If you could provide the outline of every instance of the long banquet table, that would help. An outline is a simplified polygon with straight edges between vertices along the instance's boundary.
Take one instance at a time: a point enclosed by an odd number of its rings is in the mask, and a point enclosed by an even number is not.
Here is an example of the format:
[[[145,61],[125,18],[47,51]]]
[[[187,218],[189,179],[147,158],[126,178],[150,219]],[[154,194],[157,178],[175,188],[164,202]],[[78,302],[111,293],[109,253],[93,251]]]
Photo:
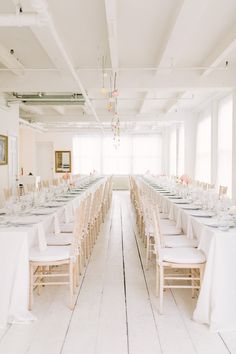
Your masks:
[[[62,205],[55,208],[51,208],[50,213],[46,215],[37,215],[38,222],[25,226],[19,225],[5,226],[0,224],[0,282],[1,286],[0,297],[0,327],[5,327],[7,323],[27,323],[36,319],[28,309],[29,281],[29,249],[34,246],[44,249],[46,246],[46,241],[45,234],[48,232],[59,232],[59,222],[70,222],[73,218],[73,211],[88,194],[95,191],[106,178],[100,178],[79,194],[71,194],[71,198]]]
[[[223,231],[206,225],[208,218],[202,217],[192,216],[192,211],[183,209],[184,204],[177,204],[182,199],[173,199],[173,196],[169,197],[163,194],[151,187],[156,194],[159,206],[162,212],[167,213],[169,218],[176,221],[177,227],[181,227],[188,238],[194,238],[198,239],[198,249],[202,250],[206,256],[207,260],[202,285],[193,315],[193,319],[199,323],[208,324],[212,331],[236,330],[236,282],[235,278],[236,260],[236,228],[232,227],[227,231]]]

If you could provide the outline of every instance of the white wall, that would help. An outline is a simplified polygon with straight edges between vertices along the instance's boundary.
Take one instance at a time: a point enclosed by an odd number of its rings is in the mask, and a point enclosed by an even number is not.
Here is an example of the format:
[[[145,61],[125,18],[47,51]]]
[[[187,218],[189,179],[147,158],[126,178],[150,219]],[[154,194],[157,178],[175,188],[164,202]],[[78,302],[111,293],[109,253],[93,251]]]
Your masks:
[[[55,151],[71,151],[71,154],[73,154],[72,148],[73,144],[73,137],[78,134],[77,133],[69,132],[46,132],[41,134],[37,134],[36,139],[36,143],[39,142],[51,142],[53,146],[53,154],[52,158],[53,162],[53,166],[54,176],[56,177],[60,177],[61,175],[60,173],[58,174],[55,173]],[[71,160],[73,161],[73,155]],[[48,167],[51,168],[51,166]],[[73,170],[73,165],[72,168]]]
[[[30,172],[34,175],[36,175],[37,160],[36,155],[36,142],[38,133],[34,130],[29,127],[20,127],[19,136],[19,169],[23,168],[23,174],[27,176]]]
[[[0,133],[1,135],[12,136],[16,137],[18,140],[19,134],[19,106],[17,105],[12,105],[12,106],[8,108],[2,107],[0,105]],[[3,203],[3,189],[9,187],[9,165],[0,165],[0,205],[4,204]],[[12,152],[8,151],[9,155]]]
[[[192,178],[194,178],[195,172],[195,164],[196,144],[196,140],[197,120],[197,114],[192,113],[185,119],[184,123],[185,135],[185,173],[191,177]]]

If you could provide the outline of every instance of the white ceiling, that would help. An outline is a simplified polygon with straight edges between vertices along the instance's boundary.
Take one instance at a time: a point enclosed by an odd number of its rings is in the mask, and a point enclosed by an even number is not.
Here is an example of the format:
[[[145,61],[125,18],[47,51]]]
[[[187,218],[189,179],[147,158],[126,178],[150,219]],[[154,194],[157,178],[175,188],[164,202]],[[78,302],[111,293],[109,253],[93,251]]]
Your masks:
[[[163,125],[165,121],[181,120],[181,114],[174,115],[175,112],[186,112],[199,109],[204,102],[208,102],[220,92],[224,93],[236,88],[236,0],[148,0],[144,1],[130,0],[49,0],[45,12],[50,19],[45,22],[43,26],[1,26],[1,19],[10,14],[15,15],[17,0],[0,0],[0,91],[8,97],[14,92],[22,93],[39,92],[83,93],[86,101],[85,106],[31,106],[21,105],[21,116],[51,129],[57,127],[61,129],[87,126],[95,127],[108,126],[113,114],[107,111],[108,98],[101,93],[103,79],[102,72],[102,57],[105,57],[105,87],[110,90],[110,74],[117,72],[118,104],[118,113],[123,126],[130,130],[137,130],[137,124],[148,127],[153,130],[153,126]],[[42,0],[19,0],[23,11],[19,16],[31,13],[38,15]],[[10,49],[14,49],[14,55],[9,54]]]

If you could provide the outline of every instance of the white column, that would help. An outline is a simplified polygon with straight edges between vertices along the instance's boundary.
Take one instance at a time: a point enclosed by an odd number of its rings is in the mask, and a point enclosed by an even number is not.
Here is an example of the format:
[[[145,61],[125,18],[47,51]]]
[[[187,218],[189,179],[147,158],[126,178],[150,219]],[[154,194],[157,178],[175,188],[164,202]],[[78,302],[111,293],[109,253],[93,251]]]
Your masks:
[[[186,119],[184,123],[184,131],[185,151],[185,173],[189,175],[190,177],[194,179],[195,173],[195,166],[196,146],[196,141],[197,121],[197,114],[190,113],[189,117],[186,117]]]
[[[212,102],[211,109],[211,183],[212,183],[216,185],[217,183],[217,164],[218,140],[218,100],[217,102],[216,100]]]
[[[166,128],[164,130],[163,128],[162,141],[162,168],[163,174],[168,175],[169,175],[169,130],[170,129]]]
[[[233,106],[233,115],[232,134],[232,198],[235,204],[236,202],[236,90],[232,92]]]
[[[179,134],[179,125],[177,125],[176,128],[176,168],[175,175],[178,176],[179,174],[179,139],[180,141],[179,137],[180,139]]]

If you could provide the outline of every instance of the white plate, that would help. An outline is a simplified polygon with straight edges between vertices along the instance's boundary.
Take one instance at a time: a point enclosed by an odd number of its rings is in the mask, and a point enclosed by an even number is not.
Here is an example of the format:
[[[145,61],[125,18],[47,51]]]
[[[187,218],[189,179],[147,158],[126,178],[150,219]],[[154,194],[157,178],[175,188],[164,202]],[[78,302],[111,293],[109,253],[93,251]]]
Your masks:
[[[63,205],[64,205],[64,203],[58,202],[50,202],[52,203],[48,203],[44,205],[45,207],[50,208],[57,208]]]
[[[201,208],[197,206],[191,205],[185,205],[187,206],[182,206],[182,209],[189,210],[197,210],[195,211],[200,210],[201,210]]]
[[[223,226],[216,220],[207,220],[209,221],[203,223],[207,226],[208,226],[216,228],[221,227]],[[234,223],[233,222],[229,222],[227,226],[229,227],[233,227],[234,225]]]
[[[181,200],[182,199],[175,199],[177,200],[173,199],[171,200],[176,204],[182,204],[186,205],[186,208],[190,203],[191,205],[191,201],[189,201],[185,199]]]
[[[197,211],[197,210],[195,211],[190,213],[190,215],[198,217],[213,217],[215,214],[214,213],[201,210]]]
[[[33,215],[48,215],[54,212],[55,210],[54,211],[51,207],[50,209],[42,209],[32,210],[31,213]]]

